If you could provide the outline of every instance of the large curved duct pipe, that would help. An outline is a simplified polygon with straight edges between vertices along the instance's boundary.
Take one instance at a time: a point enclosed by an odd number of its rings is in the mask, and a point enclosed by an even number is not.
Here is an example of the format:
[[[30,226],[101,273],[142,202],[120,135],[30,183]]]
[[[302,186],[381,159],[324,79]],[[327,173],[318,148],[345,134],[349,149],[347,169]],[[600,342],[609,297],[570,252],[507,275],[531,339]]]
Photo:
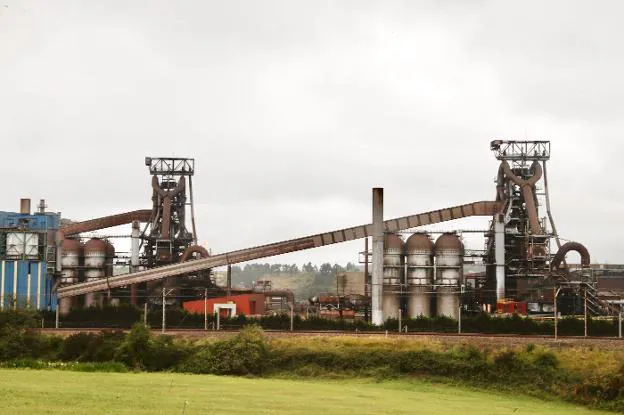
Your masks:
[[[60,227],[61,239],[62,239],[66,236],[74,235],[86,232],[94,231],[126,224],[132,223],[133,221],[146,222],[150,220],[152,211],[148,210],[138,210],[134,211],[118,214],[71,224]]]
[[[170,239],[171,217],[171,201],[174,196],[185,190],[185,182],[184,177],[181,177],[176,187],[172,190],[165,190],[161,188],[157,176],[154,175],[152,179],[152,188],[163,200],[162,225],[160,238],[166,239]]]
[[[209,257],[209,254],[207,250],[203,246],[197,245],[192,245],[187,248],[186,248],[181,257],[180,262],[184,262],[190,259],[191,255],[194,253],[198,253],[200,257],[201,258],[205,258]]]
[[[550,264],[551,270],[557,270],[564,259],[567,253],[571,251],[575,251],[579,253],[581,257],[581,265],[584,267],[589,267],[591,262],[590,259],[590,254],[585,246],[577,242],[569,242],[562,245],[552,259]]]
[[[497,187],[496,202],[505,202],[508,198],[505,191],[506,187],[504,177],[505,179],[504,161],[499,167],[497,178]]]
[[[515,175],[506,161],[502,161],[501,166],[506,176],[517,185],[521,187],[523,194],[529,220],[530,231],[534,234],[541,234],[542,230],[539,222],[534,189],[537,182],[542,176],[542,168],[538,161],[536,161],[532,164],[531,169],[533,176],[526,180],[520,178]]]

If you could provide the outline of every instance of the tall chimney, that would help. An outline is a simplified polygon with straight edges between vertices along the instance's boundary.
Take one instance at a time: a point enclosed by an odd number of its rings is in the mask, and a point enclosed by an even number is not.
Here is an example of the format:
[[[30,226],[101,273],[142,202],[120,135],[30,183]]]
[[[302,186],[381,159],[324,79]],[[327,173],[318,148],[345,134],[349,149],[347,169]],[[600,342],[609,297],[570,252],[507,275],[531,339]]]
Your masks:
[[[27,198],[23,198],[21,199],[20,200],[20,213],[30,215],[31,211],[31,200]]]
[[[384,318],[382,310],[383,280],[383,264],[384,242],[383,202],[383,188],[373,188],[372,201],[373,220],[372,225],[372,279],[371,298],[372,320],[373,325],[381,326],[384,322]]]

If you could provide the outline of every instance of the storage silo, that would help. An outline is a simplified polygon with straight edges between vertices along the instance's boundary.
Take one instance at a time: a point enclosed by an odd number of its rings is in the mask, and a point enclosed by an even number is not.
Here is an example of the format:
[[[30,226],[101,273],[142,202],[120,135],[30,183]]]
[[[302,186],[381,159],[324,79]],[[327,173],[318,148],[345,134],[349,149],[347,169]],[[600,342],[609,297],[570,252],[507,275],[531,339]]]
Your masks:
[[[84,245],[84,254],[85,280],[86,282],[95,281],[105,277],[106,269],[106,255],[107,245],[105,241],[96,238],[92,238]],[[99,293],[89,293],[85,295],[84,307],[94,307],[98,305]]]
[[[115,249],[112,243],[111,243],[107,240],[105,241],[106,245],[106,255],[105,259],[106,267],[105,266],[106,272],[106,276],[111,277],[113,276],[113,265],[115,254]]]
[[[83,252],[83,244],[77,239],[64,239],[61,245],[61,275],[60,284],[63,286],[74,284],[78,282],[78,275],[81,259]],[[73,298],[69,297],[58,300],[59,314],[64,315],[69,313],[73,305]]]
[[[391,318],[397,319],[399,315],[401,292],[401,287],[404,275],[404,258],[403,254],[404,242],[397,234],[390,233],[385,235],[384,242],[383,271],[383,285],[382,308],[384,321]]]
[[[431,317],[431,299],[433,296],[433,265],[434,245],[428,234],[422,233],[415,233],[408,238],[405,245],[407,268],[408,314],[410,318],[415,318],[420,316]]]
[[[437,316],[447,316],[456,319],[458,318],[459,298],[463,274],[463,263],[464,247],[462,242],[458,235],[454,233],[444,233],[436,240],[434,248],[435,250],[436,272]]]

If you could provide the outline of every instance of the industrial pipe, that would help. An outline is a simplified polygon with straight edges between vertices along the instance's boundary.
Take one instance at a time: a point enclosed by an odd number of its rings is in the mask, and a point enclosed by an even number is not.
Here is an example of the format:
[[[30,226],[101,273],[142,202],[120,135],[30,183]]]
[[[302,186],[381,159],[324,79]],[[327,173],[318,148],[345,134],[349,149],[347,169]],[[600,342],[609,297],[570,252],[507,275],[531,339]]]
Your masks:
[[[521,187],[523,194],[529,221],[530,229],[533,234],[541,234],[542,230],[539,221],[534,189],[537,182],[542,176],[542,167],[538,161],[534,161],[531,167],[532,174],[534,175],[526,180],[520,178],[515,175],[506,161],[502,161],[501,165],[506,176],[517,185]]]
[[[59,298],[67,297],[124,286],[131,284],[152,281],[170,277],[174,277],[225,265],[238,263],[322,246],[364,238],[372,235],[372,224],[358,226],[270,244],[214,255],[207,258],[164,266],[109,278],[105,281],[80,283],[59,288],[58,293]],[[393,219],[381,222],[387,233],[471,216],[492,216],[500,211],[500,203],[492,201],[482,201]]]
[[[181,177],[176,187],[171,190],[165,190],[161,188],[157,177],[155,174],[152,178],[152,187],[155,193],[163,199],[163,208],[162,221],[161,238],[166,239],[170,239],[171,217],[171,201],[173,197],[184,191],[186,186],[184,177]]]
[[[555,270],[559,268],[560,265],[565,258],[566,254],[571,251],[575,251],[579,253],[581,257],[581,265],[584,267],[589,267],[591,262],[590,259],[590,254],[585,246],[577,242],[569,242],[562,245],[552,259],[550,264],[551,270]]]
[[[190,259],[191,255],[194,253],[198,253],[200,256],[200,258],[205,258],[209,257],[209,254],[207,250],[203,246],[197,245],[192,245],[188,247],[187,247],[183,253],[180,259],[180,262],[184,262]]]
[[[103,229],[131,223],[134,221],[147,222],[151,219],[152,210],[137,210],[134,211],[108,216],[80,222],[60,227],[61,239],[64,239],[64,236],[68,236],[78,234],[85,232],[89,232]]]

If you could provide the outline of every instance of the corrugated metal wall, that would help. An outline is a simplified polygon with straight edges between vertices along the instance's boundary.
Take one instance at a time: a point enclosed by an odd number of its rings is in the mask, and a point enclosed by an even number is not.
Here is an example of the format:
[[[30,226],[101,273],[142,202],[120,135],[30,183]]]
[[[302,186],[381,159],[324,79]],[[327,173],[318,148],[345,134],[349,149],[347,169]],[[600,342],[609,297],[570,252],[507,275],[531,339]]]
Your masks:
[[[0,309],[22,308],[43,309],[56,309],[56,295],[52,295],[53,277],[47,275],[47,264],[52,270],[55,264],[50,261],[55,261],[54,233],[60,226],[60,215],[52,212],[30,214],[10,212],[0,212]]]
[[[55,306],[50,295],[52,281],[46,276],[46,266],[45,262],[39,261],[20,261],[0,260],[0,309],[8,309],[17,307],[21,308],[44,309]]]

